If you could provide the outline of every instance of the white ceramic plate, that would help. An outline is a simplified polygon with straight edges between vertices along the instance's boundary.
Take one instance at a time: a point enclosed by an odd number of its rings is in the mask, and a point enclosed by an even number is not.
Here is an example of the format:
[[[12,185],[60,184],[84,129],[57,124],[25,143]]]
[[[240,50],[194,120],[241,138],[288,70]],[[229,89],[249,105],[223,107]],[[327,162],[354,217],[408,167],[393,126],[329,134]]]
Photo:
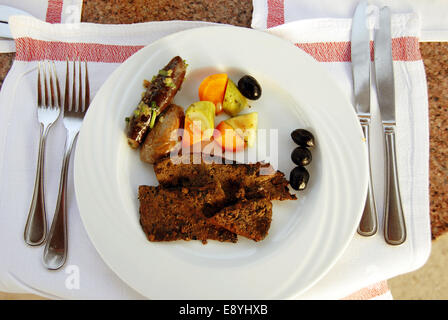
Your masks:
[[[350,103],[340,91],[324,68],[295,46],[276,37],[246,28],[216,26],[193,29],[168,36],[142,49],[119,67],[111,76],[96,95],[87,114],[78,140],[75,158],[75,191],[82,219],[91,240],[103,259],[118,276],[141,294],[152,299],[286,299],[295,297],[319,280],[340,257],[355,232],[361,215],[367,188],[367,157],[358,120]],[[289,156],[295,146],[290,137],[291,131],[297,128],[307,128],[315,134],[318,147],[313,150],[313,162],[309,169],[311,177],[307,190],[298,194],[298,201],[274,202],[272,224],[267,238],[259,243],[242,238],[235,244],[211,241],[205,246],[200,241],[156,243],[148,242],[139,224],[137,191],[139,184],[158,185],[152,166],[141,162],[138,152],[127,147],[124,118],[130,115],[140,98],[143,79],[149,79],[175,55],[180,55],[189,65],[186,79],[174,102],[185,107],[198,100],[197,89],[201,80],[207,75],[218,72],[227,72],[235,82],[244,74],[251,74],[259,81],[263,89],[262,97],[251,104],[252,108],[244,112],[257,111],[259,115],[259,128],[278,130],[278,156],[262,159],[277,163],[277,168],[288,176],[294,166]]]

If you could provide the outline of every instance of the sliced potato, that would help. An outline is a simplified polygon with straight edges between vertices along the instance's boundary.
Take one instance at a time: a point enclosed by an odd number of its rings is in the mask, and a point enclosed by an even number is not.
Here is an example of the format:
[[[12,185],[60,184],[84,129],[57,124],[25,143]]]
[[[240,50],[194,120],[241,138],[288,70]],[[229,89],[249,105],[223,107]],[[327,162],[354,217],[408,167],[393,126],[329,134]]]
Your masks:
[[[229,125],[235,130],[239,129],[242,133],[244,139],[249,147],[255,146],[257,132],[258,122],[258,112],[253,112],[251,113],[241,115],[225,120],[225,122]]]
[[[214,129],[215,109],[215,104],[209,101],[199,101],[190,105],[187,109],[185,115],[187,119],[193,123],[199,120],[200,126],[200,130],[203,134],[207,134],[209,136],[204,136],[204,138],[209,139],[214,131],[208,129]]]
[[[223,102],[223,108],[224,112],[232,116],[236,115],[244,109],[247,105],[247,100],[241,93],[238,88],[232,80],[228,79],[226,90]]]

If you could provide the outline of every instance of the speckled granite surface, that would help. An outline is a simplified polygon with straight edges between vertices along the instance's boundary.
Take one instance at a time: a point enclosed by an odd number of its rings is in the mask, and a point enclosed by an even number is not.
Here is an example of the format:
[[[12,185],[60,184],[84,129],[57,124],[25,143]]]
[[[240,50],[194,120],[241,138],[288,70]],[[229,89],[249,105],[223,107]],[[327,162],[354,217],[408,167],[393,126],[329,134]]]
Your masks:
[[[430,133],[430,206],[432,233],[434,239],[448,231],[448,128],[448,43],[420,43],[421,51],[424,62],[427,77],[428,87],[429,109]]]
[[[180,0],[176,1],[164,0],[84,0],[82,16],[82,22],[88,22],[110,24],[134,23],[138,22],[168,20],[199,20],[231,24],[250,28],[252,9],[252,0]],[[421,43],[421,51],[426,69],[428,84],[430,127],[430,202],[432,234],[433,240],[448,231],[448,200],[447,196],[448,186],[448,43]],[[14,58],[14,54],[0,54],[0,86],[9,69]]]

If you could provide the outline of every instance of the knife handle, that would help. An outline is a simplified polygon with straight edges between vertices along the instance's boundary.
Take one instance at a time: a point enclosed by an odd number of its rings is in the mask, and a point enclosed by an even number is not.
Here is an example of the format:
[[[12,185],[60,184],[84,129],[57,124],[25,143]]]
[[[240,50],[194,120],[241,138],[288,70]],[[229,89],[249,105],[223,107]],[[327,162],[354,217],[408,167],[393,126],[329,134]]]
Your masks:
[[[406,230],[404,216],[402,207],[397,168],[396,148],[395,129],[395,125],[384,125],[385,141],[386,154],[385,163],[385,196],[384,217],[385,221],[384,230],[384,234],[386,242],[391,245],[401,245],[406,239]]]
[[[370,144],[369,140],[370,136],[370,118],[366,117],[360,117],[360,121],[361,125],[364,135],[365,141],[367,148],[368,160],[369,164],[368,168],[369,172],[368,191],[364,209],[357,232],[363,236],[372,236],[377,233],[378,226],[378,222],[377,213],[372,180],[372,174],[370,162]]]

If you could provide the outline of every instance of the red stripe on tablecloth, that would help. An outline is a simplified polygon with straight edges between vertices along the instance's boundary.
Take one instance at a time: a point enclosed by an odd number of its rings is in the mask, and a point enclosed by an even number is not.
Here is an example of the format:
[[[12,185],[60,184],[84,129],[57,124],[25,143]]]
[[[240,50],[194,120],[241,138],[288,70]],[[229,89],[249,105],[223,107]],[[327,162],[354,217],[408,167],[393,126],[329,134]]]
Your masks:
[[[16,39],[16,59],[21,61],[54,60],[58,61],[78,59],[94,62],[117,63],[123,62],[132,55],[145,46],[119,45],[111,45],[95,43],[71,43],[55,41],[43,41],[25,37]]]
[[[267,0],[268,11],[267,16],[267,28],[269,28],[277,26],[285,23],[284,14],[284,0]]]
[[[348,40],[343,42],[330,42],[308,43],[295,43],[296,46],[312,56],[319,62],[351,62],[351,44]],[[419,48],[419,42],[417,37],[401,37],[392,39],[392,49],[393,59],[396,61],[414,61],[421,60],[421,56]],[[373,61],[374,51],[373,40],[370,44],[371,50],[371,58]]]
[[[63,0],[49,0],[46,15],[46,22],[53,23],[61,23],[62,10],[63,6]]]
[[[55,41],[44,41],[26,37],[16,39],[16,59],[22,61],[32,61],[48,59],[53,60],[79,59],[93,62],[120,63],[125,61],[125,60],[143,47],[142,45],[111,45],[95,43],[71,43]],[[321,42],[319,43],[304,43],[296,44],[297,47],[303,50],[320,62],[351,62],[351,46],[350,42]],[[404,37],[402,38],[393,38],[392,43],[393,57],[395,61],[412,61],[421,60],[418,38],[412,37]],[[371,56],[373,60],[373,42],[371,42]]]
[[[381,296],[389,292],[390,291],[388,286],[387,281],[383,281],[376,283],[360,290],[348,296],[341,300],[366,300]]]

